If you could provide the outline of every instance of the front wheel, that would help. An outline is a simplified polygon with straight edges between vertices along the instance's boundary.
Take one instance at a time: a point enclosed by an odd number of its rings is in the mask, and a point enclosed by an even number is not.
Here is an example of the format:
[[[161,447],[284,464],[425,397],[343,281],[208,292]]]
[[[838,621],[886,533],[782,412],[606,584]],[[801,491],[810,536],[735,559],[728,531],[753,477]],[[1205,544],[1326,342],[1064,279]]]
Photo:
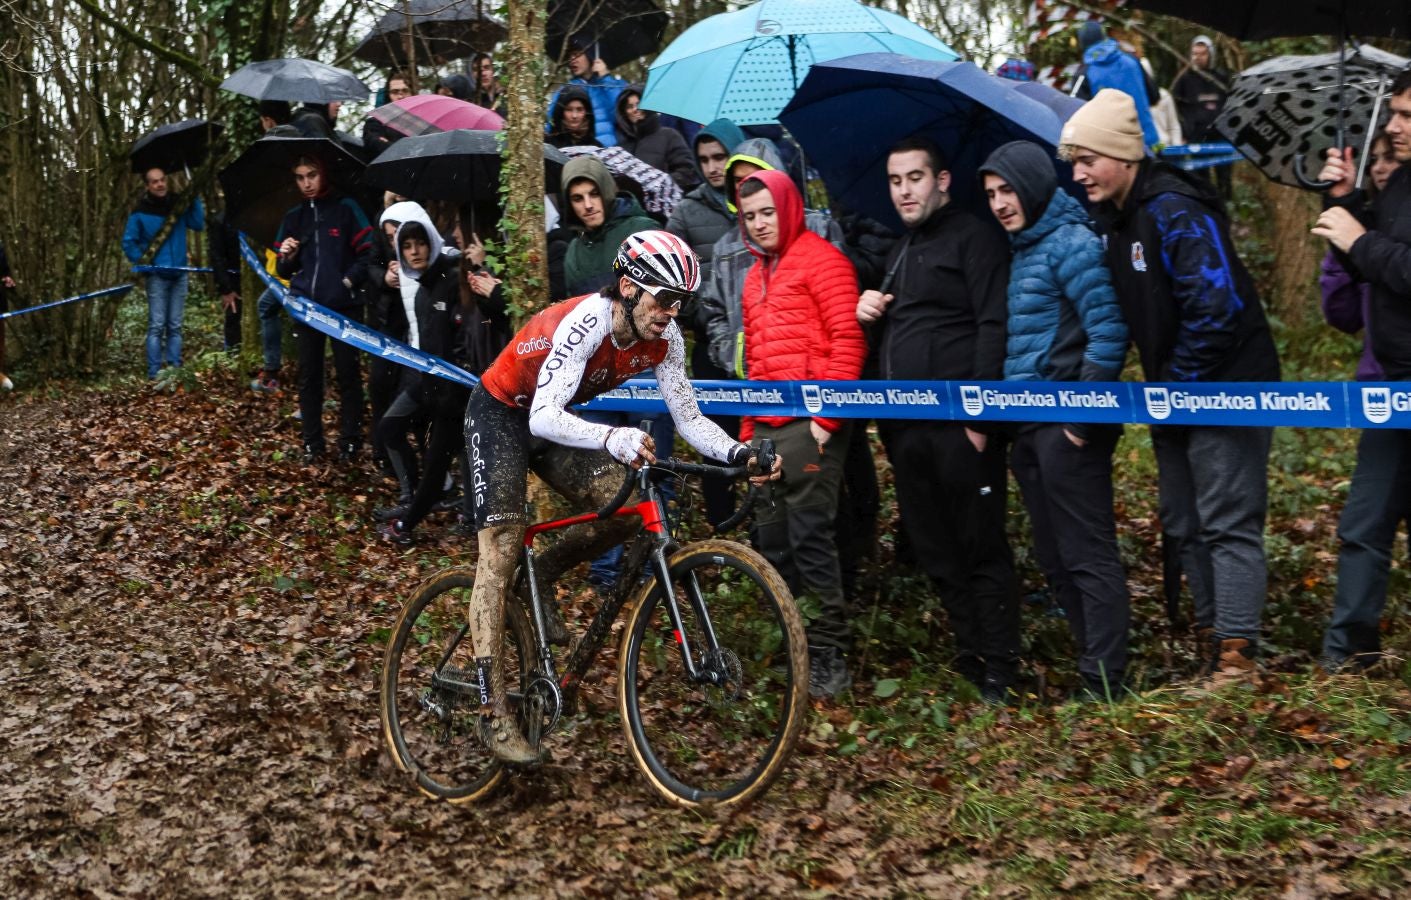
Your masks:
[[[388,748],[399,769],[412,775],[419,789],[429,796],[457,803],[475,802],[489,795],[505,777],[504,767],[479,740],[476,727],[480,703],[472,643],[468,626],[469,601],[474,581],[474,569],[452,568],[434,575],[420,585],[407,602],[397,622],[385,654],[381,688],[381,720]],[[505,671],[512,697],[521,697],[530,672],[534,644],[530,625],[520,603],[506,602]]]
[[[741,804],[763,793],[781,773],[794,748],[807,711],[808,657],[804,624],[786,584],[773,567],[756,552],[732,541],[708,540],[684,547],[668,561],[675,596],[670,598],[656,579],[648,584],[629,612],[619,667],[619,699],[626,735],[636,762],[654,787],[668,800],[682,806]],[[688,644],[697,675],[692,676],[683,662],[682,643]],[[670,612],[673,598],[681,619],[679,632]],[[708,640],[707,622],[716,639],[714,648]]]

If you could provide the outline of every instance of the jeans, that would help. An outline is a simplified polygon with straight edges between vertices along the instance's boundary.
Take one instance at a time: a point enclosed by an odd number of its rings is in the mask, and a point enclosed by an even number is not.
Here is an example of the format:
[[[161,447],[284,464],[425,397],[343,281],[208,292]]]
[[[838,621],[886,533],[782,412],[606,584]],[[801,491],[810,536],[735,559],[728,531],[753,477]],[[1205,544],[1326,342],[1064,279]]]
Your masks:
[[[1267,508],[1267,470],[1272,429],[1264,427],[1209,427],[1153,426],[1152,437],[1158,468],[1160,515],[1164,532],[1179,546],[1181,564],[1194,598],[1196,627],[1212,627],[1217,638],[1257,640],[1267,591],[1267,571],[1264,548],[1264,531]]]
[[[1126,666],[1131,612],[1129,595],[1116,537],[1112,475],[1112,456],[1121,428],[1091,426],[1086,444],[1080,449],[1069,440],[1061,423],[1021,428],[1011,454],[1011,466],[1030,516],[1035,555],[1064,610],[1079,653],[1078,670],[1087,683],[1100,690],[1105,683],[1114,688],[1120,683]]]
[[[273,288],[267,288],[261,295],[257,303],[257,312],[260,321],[263,363],[263,368],[267,376],[279,370],[282,363],[282,335],[281,330],[282,314],[282,301],[280,296]]]
[[[1340,545],[1337,588],[1331,620],[1324,639],[1323,654],[1326,665],[1337,666],[1353,657],[1361,664],[1374,664],[1380,656],[1380,622],[1387,595],[1392,550],[1398,524],[1407,514],[1411,499],[1411,431],[1370,429],[1363,431],[1358,448],[1357,462],[1338,530]]]
[[[163,365],[180,366],[181,360],[184,309],[188,286],[187,273],[168,275],[152,273],[147,276],[146,287],[149,309],[148,331],[146,337],[147,376],[154,379]]]

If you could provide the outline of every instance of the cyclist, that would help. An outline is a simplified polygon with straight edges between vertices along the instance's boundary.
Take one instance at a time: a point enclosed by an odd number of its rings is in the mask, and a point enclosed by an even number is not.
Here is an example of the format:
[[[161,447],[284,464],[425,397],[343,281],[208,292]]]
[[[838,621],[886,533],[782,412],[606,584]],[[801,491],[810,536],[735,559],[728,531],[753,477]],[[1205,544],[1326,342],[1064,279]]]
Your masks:
[[[614,281],[600,291],[554,304],[531,318],[486,372],[467,404],[465,426],[479,555],[468,615],[481,695],[480,737],[497,757],[510,762],[533,762],[538,754],[521,731],[507,702],[502,656],[504,602],[525,530],[526,475],[531,469],[578,508],[601,507],[621,485],[621,472],[613,460],[636,467],[655,462],[653,438],[639,429],[588,423],[568,410],[652,368],[679,433],[704,456],[757,468],[755,450],[733,439],[701,413],[685,369],[685,344],[675,318],[700,281],[700,264],[687,243],[668,232],[653,230],[631,234],[621,245],[613,265]],[[564,539],[544,553],[535,572],[542,583],[551,584],[560,572],[625,540],[637,525],[631,518],[610,518],[568,530]],[[770,473],[753,477],[759,482],[777,478],[781,467],[777,458]],[[555,605],[550,602],[551,619],[558,619]]]

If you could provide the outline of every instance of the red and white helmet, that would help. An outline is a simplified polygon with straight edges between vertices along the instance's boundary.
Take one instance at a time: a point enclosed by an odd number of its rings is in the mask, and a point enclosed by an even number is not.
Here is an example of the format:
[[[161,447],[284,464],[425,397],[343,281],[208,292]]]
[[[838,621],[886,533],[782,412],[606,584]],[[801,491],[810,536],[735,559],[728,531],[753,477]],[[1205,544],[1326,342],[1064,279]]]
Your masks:
[[[614,274],[623,275],[644,286],[657,286],[692,294],[699,286],[701,278],[699,260],[688,244],[677,236],[663,230],[648,230],[629,235],[621,245],[613,265]]]

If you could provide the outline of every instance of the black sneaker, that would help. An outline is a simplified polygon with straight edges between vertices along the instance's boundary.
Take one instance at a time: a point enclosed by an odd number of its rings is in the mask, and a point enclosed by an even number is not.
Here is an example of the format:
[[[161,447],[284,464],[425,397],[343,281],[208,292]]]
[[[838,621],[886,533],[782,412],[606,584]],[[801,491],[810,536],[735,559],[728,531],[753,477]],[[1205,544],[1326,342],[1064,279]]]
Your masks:
[[[343,441],[339,446],[338,460],[341,464],[355,461],[358,457],[360,451],[360,447],[358,443],[351,441]]]
[[[400,519],[396,519],[379,526],[376,532],[386,540],[400,546],[410,546],[414,541],[412,530],[405,527]]]
[[[852,685],[852,680],[843,654],[840,648],[825,646],[810,649],[809,693],[815,699],[832,700],[850,689]]]
[[[462,514],[457,516],[457,522],[448,529],[448,533],[453,536],[462,538],[473,537],[477,534],[474,524]]]
[[[433,512],[458,512],[463,506],[463,498],[459,490],[453,488],[443,494],[442,498],[435,503],[433,507]]]
[[[322,458],[325,451],[323,447],[316,447],[305,443],[302,457],[304,464],[311,465],[319,462]]]
[[[396,520],[405,518],[409,511],[409,503],[400,503],[400,504],[388,507],[379,507],[374,509],[373,514],[374,520],[380,523],[390,522]]]
[[[987,706],[1006,706],[1015,705],[1018,701],[1018,695],[1009,684],[996,679],[992,679],[987,677],[981,687],[981,699]]]

